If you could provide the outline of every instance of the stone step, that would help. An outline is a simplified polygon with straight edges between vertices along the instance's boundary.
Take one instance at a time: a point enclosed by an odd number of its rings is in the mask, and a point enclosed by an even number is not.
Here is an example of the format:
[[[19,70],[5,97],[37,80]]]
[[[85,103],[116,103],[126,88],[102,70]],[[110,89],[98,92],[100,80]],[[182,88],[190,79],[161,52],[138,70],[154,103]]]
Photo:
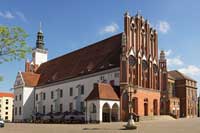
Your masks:
[[[140,121],[144,121],[153,120],[175,120],[172,116],[166,115],[161,115],[157,116],[140,116]]]

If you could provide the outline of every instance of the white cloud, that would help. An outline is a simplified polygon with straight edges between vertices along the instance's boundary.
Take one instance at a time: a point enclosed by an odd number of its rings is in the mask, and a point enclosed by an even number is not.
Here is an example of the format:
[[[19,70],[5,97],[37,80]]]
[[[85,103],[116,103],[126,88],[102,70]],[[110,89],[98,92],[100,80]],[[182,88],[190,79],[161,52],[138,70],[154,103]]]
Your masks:
[[[157,30],[162,33],[167,33],[170,29],[170,24],[166,21],[159,21],[157,25],[156,26]]]
[[[165,52],[166,57],[170,56],[172,52],[172,50],[170,49],[166,51]]]
[[[112,33],[114,33],[118,31],[119,27],[116,23],[112,23],[112,24],[106,26],[102,29],[100,31],[101,34]]]
[[[5,11],[7,12],[2,13],[4,12],[0,12],[0,16],[7,19],[12,19],[16,17],[9,11]]]
[[[167,63],[168,67],[173,68],[173,69],[181,66],[185,64],[184,63],[180,56],[175,56],[173,55],[173,51],[170,49],[169,49],[165,51],[164,50],[167,61]]]
[[[180,56],[177,56],[173,58],[167,58],[167,62],[168,66],[174,67],[178,66],[182,66],[184,63],[181,58]]]
[[[27,22],[27,20],[24,14],[23,13],[18,11],[17,13],[16,11],[16,14],[22,21]]]
[[[192,76],[196,76],[200,75],[200,67],[194,66],[195,65],[190,65],[184,68],[179,69],[179,71],[185,74],[191,75]]]

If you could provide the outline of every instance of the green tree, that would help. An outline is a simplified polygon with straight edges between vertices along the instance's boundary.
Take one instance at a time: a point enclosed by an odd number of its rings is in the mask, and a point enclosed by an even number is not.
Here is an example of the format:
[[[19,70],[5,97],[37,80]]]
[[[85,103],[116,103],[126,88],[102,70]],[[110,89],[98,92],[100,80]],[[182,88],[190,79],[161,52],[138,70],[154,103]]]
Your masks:
[[[27,34],[22,28],[18,27],[14,27],[0,26],[0,64],[4,63],[5,62],[9,62],[15,60],[20,60],[25,58],[27,53],[29,53],[31,50],[31,48],[27,46],[26,42]],[[3,80],[3,77],[0,76],[0,81]]]

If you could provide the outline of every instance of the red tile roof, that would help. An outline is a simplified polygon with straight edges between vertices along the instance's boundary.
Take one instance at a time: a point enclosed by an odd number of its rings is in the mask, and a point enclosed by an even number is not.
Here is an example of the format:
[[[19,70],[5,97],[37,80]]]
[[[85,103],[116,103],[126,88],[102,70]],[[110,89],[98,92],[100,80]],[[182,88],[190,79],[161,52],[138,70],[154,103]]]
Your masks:
[[[95,100],[99,99],[103,100],[101,99],[108,100],[119,100],[119,98],[114,90],[114,89],[110,84],[100,83],[96,84],[98,83],[94,84],[94,88],[89,95],[85,100]]]
[[[36,74],[32,72],[22,72],[22,76],[26,86],[30,87],[34,87],[37,86],[40,76],[39,74]]]
[[[1,92],[0,93],[0,97],[9,97],[14,98],[14,94],[13,93]]]
[[[118,67],[120,66],[120,62],[121,42],[121,38],[122,34],[121,33],[119,34],[111,37],[96,43],[80,49],[62,56],[54,59],[42,64],[41,65],[38,69],[36,73],[40,74],[40,78],[38,83],[38,87],[39,86],[55,82],[80,76],[104,70],[113,68]]]
[[[176,80],[175,79],[172,75],[170,75],[172,74],[168,72],[168,79]]]
[[[176,70],[172,70],[174,71],[169,71],[168,74],[169,74],[174,78],[177,80],[185,79],[194,81],[197,82],[195,80],[188,76]]]

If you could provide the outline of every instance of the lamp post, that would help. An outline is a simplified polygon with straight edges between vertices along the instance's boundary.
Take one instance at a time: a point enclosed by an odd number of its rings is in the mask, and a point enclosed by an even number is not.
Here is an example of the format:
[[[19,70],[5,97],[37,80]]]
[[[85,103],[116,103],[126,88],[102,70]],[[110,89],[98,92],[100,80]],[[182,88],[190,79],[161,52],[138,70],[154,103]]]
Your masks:
[[[135,124],[133,117],[131,113],[131,109],[133,108],[133,104],[132,101],[128,101],[130,102],[128,104],[130,117],[127,124],[125,125],[126,129],[132,130],[137,128],[137,126]]]
[[[136,129],[137,127],[135,124],[132,114],[133,104],[131,98],[132,100],[131,93],[129,90],[128,94],[129,92],[129,99],[128,103],[129,115],[129,119],[127,124],[125,125],[126,129],[132,130],[130,129]]]

